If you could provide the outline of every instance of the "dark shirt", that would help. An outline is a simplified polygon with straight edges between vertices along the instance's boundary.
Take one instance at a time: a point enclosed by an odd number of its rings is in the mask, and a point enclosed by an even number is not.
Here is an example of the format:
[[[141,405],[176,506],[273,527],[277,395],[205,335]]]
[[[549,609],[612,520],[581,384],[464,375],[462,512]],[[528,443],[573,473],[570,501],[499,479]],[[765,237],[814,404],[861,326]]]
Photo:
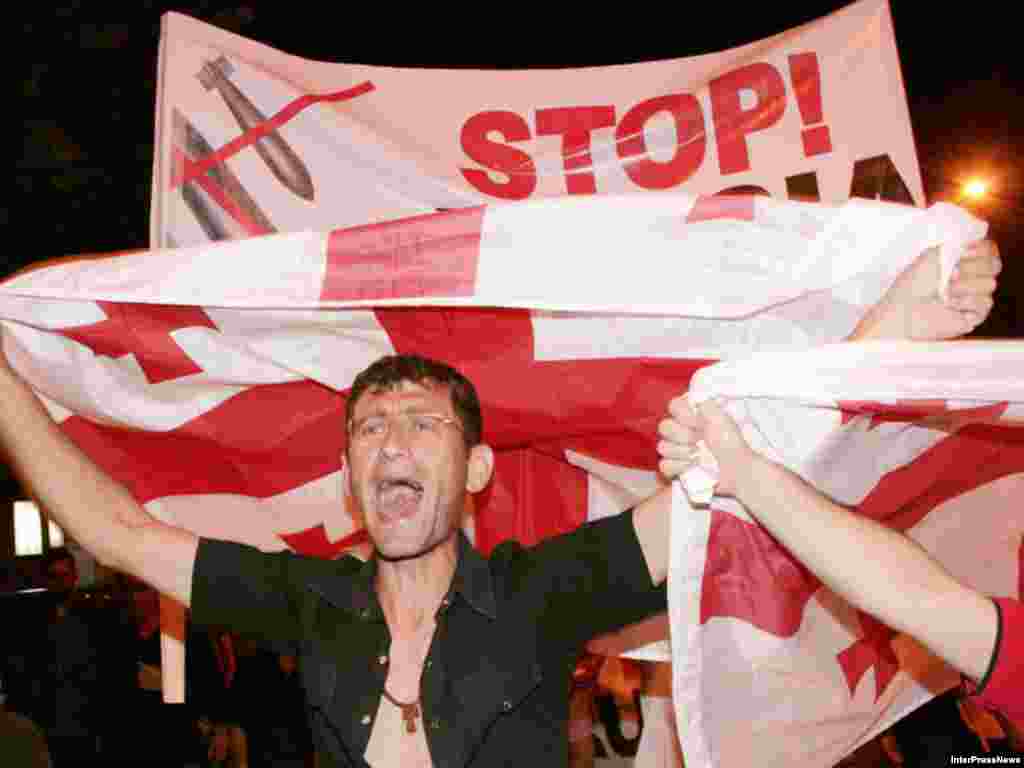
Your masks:
[[[26,633],[19,667],[28,684],[11,703],[44,729],[55,766],[98,759],[98,752],[116,741],[117,723],[108,714],[121,706],[134,681],[134,663],[123,653],[125,626],[117,609],[105,593],[76,591],[70,593],[45,595],[45,619]]]
[[[435,766],[566,766],[568,695],[571,668],[583,644],[590,638],[665,610],[665,589],[652,586],[629,511],[528,548],[505,541],[485,560],[460,533],[458,566],[450,589],[437,612],[437,627],[422,673],[420,701],[429,749]],[[332,562],[285,553],[267,554],[239,544],[202,539],[193,575],[192,616],[197,623],[217,623],[259,639],[273,650],[298,656],[318,749],[327,764],[361,766],[387,674],[390,634],[374,588],[376,562],[347,557]]]
[[[102,664],[100,635],[92,610],[76,596],[62,601],[52,607],[44,638],[36,650],[34,682],[36,691],[33,719],[44,728],[58,764],[61,753],[95,754],[97,723],[95,707],[104,692],[100,685]]]

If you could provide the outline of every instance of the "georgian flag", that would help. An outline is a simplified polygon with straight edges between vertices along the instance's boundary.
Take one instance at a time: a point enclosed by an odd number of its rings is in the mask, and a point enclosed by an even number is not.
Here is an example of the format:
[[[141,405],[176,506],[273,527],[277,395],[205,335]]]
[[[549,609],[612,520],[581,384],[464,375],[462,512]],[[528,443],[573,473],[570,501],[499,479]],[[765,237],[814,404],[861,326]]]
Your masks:
[[[39,395],[63,430],[157,517],[207,535],[330,558],[364,542],[342,493],[345,393],[356,373],[381,355],[409,351],[453,362],[477,384],[484,409],[485,437],[498,451],[495,481],[474,500],[473,527],[482,550],[509,536],[529,543],[626,508],[657,488],[655,429],[668,401],[693,383],[698,392],[735,399],[757,444],[839,499],[918,537],[960,576],[996,595],[1017,591],[1021,517],[1011,502],[1021,461],[1013,418],[1019,413],[1022,352],[1018,343],[864,344],[834,346],[920,251],[941,245],[947,275],[962,245],[983,235],[982,224],[950,206],[923,210],[861,201],[835,207],[749,198],[578,198],[456,211],[325,233],[303,232],[171,250],[77,259],[29,270],[0,284],[4,352]],[[670,585],[676,710],[688,765],[700,765],[757,753],[825,766],[948,683],[916,676],[916,657],[889,643],[887,630],[831,598],[738,510],[716,502],[708,512],[676,512]]]

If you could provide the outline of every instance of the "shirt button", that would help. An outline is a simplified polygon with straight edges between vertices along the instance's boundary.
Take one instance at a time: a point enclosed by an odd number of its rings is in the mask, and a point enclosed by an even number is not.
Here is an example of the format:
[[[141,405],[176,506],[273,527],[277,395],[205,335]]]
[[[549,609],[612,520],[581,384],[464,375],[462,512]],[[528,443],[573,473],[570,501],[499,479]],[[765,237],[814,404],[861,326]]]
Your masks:
[[[361,723],[364,725],[368,725],[371,723],[372,719],[370,715],[365,713],[361,719]]]
[[[504,710],[504,711],[508,712],[512,710],[512,703],[508,700],[504,700],[502,706]]]
[[[378,659],[378,663],[382,666],[387,664],[388,663],[388,659],[387,655],[380,655]]]
[[[433,660],[429,658],[425,661],[425,667],[429,669],[430,668],[431,668],[433,664]]]
[[[360,611],[360,618],[364,620],[368,620],[370,616],[370,610],[367,608],[365,608]]]
[[[440,730],[442,725],[441,719],[438,717],[433,717],[429,723],[429,727],[433,730]]]

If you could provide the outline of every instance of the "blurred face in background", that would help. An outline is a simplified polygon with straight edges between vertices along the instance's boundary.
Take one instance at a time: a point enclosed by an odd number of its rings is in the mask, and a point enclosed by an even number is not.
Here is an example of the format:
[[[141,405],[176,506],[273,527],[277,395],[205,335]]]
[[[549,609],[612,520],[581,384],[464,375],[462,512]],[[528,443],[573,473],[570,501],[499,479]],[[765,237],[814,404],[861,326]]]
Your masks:
[[[50,563],[46,571],[46,583],[47,589],[57,592],[67,592],[73,590],[77,585],[78,577],[76,564],[73,558],[64,558]]]

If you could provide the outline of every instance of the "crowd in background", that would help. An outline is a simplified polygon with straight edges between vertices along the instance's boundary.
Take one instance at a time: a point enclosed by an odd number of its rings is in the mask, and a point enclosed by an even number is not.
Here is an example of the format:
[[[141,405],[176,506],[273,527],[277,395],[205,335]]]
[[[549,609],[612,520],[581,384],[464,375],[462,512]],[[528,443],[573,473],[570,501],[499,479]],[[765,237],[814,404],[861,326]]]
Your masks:
[[[79,589],[76,561],[66,549],[56,548],[42,560],[45,589],[4,598],[5,633],[0,668],[3,749],[15,766],[144,765],[162,768],[252,767],[312,768],[317,762],[294,658],[264,651],[248,639],[216,629],[189,628],[186,638],[186,704],[169,706],[161,701],[159,596],[144,584],[118,574],[101,588]],[[571,768],[595,768],[643,762],[637,752],[650,699],[670,697],[669,665],[585,655],[576,666],[569,695],[570,713],[569,755]],[[1024,745],[1013,725],[980,709],[951,690],[908,716],[839,764],[845,768],[946,765],[954,754],[1020,755]],[[666,728],[667,750],[683,765],[673,726]]]
[[[57,547],[44,558],[45,590],[4,596],[5,633],[0,658],[5,710],[4,747],[11,738],[43,740],[54,768],[95,764],[107,766],[145,765],[160,768],[204,768],[208,766],[308,768],[316,762],[294,658],[264,652],[246,639],[215,629],[189,627],[186,638],[186,704],[164,705],[161,694],[159,596],[145,585],[117,574],[109,584],[85,590],[79,588],[76,562],[67,550]]]

